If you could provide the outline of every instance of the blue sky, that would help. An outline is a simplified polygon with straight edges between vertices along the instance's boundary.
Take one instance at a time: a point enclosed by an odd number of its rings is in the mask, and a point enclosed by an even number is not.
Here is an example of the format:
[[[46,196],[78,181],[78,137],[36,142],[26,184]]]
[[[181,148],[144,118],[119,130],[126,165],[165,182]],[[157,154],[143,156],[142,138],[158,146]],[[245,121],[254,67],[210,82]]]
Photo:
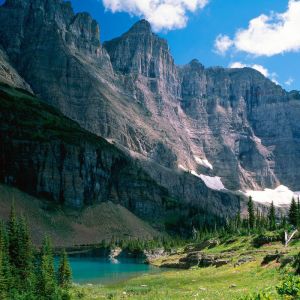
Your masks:
[[[198,9],[192,12],[187,10],[186,15],[188,19],[186,26],[183,28],[168,30],[161,28],[156,30],[158,34],[168,40],[173,55],[177,64],[185,64],[195,57],[207,67],[217,65],[227,67],[232,64],[237,62],[241,65],[260,65],[268,70],[268,76],[277,81],[287,90],[296,89],[300,89],[300,51],[285,52],[269,56],[264,55],[260,56],[235,49],[222,55],[216,52],[214,47],[216,38],[221,34],[233,38],[239,28],[247,29],[250,21],[264,14],[268,16],[272,13],[283,13],[287,11],[289,2],[288,0],[210,0],[208,4],[203,8]],[[122,12],[118,12],[112,13],[111,7],[106,4],[106,10],[101,0],[72,0],[75,11],[86,11],[92,14],[93,17],[98,20],[101,26],[101,40],[103,41],[111,39],[118,36],[126,31],[138,20],[142,17],[142,13],[129,11],[129,9],[125,7]],[[106,0],[106,3],[113,2],[118,2],[118,0]],[[300,28],[298,33],[300,36]]]
[[[279,83],[287,90],[300,89],[300,0],[163,0],[157,1],[161,3],[170,3],[167,9],[163,10],[158,7],[153,7],[154,0],[71,0],[75,11],[79,12],[84,11],[89,12],[100,24],[102,41],[109,40],[120,35],[129,29],[135,22],[144,17],[148,19],[157,33],[168,40],[173,55],[177,64],[184,64],[196,58],[207,67],[216,65],[227,67],[232,65],[237,67],[252,66]],[[256,22],[254,28],[249,29],[249,22],[254,19],[261,21]],[[139,4],[143,2],[149,4],[148,10]],[[219,51],[216,51],[215,44],[218,37],[219,43]],[[237,37],[238,29],[243,29],[243,34]],[[269,19],[264,21],[262,15],[266,15]],[[290,7],[293,1],[294,6]]]

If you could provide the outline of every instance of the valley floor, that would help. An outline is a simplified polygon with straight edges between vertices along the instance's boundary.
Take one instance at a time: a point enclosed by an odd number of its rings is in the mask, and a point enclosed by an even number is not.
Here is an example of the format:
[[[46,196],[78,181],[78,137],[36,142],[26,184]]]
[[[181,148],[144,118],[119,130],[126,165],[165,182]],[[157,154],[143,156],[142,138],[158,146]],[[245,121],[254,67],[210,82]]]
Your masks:
[[[270,244],[257,249],[252,248],[249,243],[249,239],[245,239],[240,239],[229,246],[221,245],[213,249],[208,249],[204,251],[207,253],[229,253],[233,254],[231,263],[222,267],[194,268],[183,270],[172,269],[158,274],[149,274],[120,283],[108,286],[93,285],[75,286],[72,291],[72,299],[82,299],[86,300],[95,299],[118,299],[177,300],[175,299],[223,300],[244,299],[248,295],[262,291],[266,291],[273,296],[267,299],[283,299],[276,296],[276,286],[282,281],[284,277],[289,271],[279,262],[273,261],[263,266],[261,264],[265,256],[269,254],[282,253],[282,257],[288,258],[299,252],[299,246],[297,242],[289,248],[285,248],[279,243]],[[235,262],[245,255],[249,255],[256,260],[244,263],[239,266],[234,266]],[[182,253],[155,263],[165,263],[169,259],[171,263],[186,254]],[[266,298],[252,298],[255,299],[264,299]]]

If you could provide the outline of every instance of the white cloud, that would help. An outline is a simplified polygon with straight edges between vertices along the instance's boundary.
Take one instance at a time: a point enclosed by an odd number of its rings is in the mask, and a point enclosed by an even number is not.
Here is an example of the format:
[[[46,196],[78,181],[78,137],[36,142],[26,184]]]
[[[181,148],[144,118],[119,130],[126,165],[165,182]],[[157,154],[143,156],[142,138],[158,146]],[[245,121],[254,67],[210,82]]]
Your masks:
[[[147,19],[151,24],[155,31],[178,29],[183,28],[186,26],[188,19],[188,12],[195,12],[199,9],[202,9],[208,4],[209,0],[102,0],[105,8],[113,12],[126,12],[132,15]]]
[[[285,82],[285,85],[290,86],[294,83],[294,79],[290,77],[291,78],[287,78],[289,79]]]
[[[233,46],[233,42],[227,35],[223,35],[221,34],[216,38],[215,43],[215,51],[220,54],[223,55]]]
[[[274,83],[279,84],[277,80],[278,75],[274,72],[270,73],[268,69],[261,65],[257,64],[246,64],[239,62],[234,62],[229,65],[229,68],[243,68],[247,67],[252,68],[258,71],[263,75],[266,77],[270,78]]]
[[[288,8],[286,12],[282,13],[270,13],[270,15],[261,15],[255,18],[250,21],[247,29],[239,29],[233,39],[231,39],[227,36],[221,36],[222,38],[226,37],[226,41],[229,46],[224,48],[223,54],[231,48],[234,48],[239,51],[243,51],[258,56],[271,56],[287,52],[291,52],[300,51],[300,0],[289,0]],[[220,34],[216,40],[216,47],[221,53],[222,48],[218,48],[218,42],[220,39]]]

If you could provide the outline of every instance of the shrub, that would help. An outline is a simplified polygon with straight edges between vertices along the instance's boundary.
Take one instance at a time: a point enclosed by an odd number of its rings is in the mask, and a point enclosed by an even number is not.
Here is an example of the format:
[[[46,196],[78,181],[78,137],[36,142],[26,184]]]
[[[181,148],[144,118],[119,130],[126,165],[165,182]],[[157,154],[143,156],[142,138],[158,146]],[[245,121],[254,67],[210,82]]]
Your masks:
[[[282,241],[283,239],[283,235],[281,231],[276,231],[272,232],[267,232],[260,234],[253,239],[253,246],[256,247],[260,247],[265,244],[269,244],[267,243]]]
[[[278,294],[282,296],[291,296],[293,300],[294,299],[299,299],[300,297],[300,277],[290,275],[292,276],[288,276],[281,284],[276,287]]]

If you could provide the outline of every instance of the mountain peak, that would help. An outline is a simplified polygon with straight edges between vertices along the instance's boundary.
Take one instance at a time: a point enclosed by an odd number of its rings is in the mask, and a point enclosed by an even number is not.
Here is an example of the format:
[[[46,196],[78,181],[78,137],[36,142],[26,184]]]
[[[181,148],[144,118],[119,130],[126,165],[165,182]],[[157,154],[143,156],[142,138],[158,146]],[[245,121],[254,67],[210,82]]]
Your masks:
[[[128,32],[130,33],[134,32],[135,33],[152,33],[152,30],[151,25],[147,20],[143,19],[137,22],[132,26]]]

